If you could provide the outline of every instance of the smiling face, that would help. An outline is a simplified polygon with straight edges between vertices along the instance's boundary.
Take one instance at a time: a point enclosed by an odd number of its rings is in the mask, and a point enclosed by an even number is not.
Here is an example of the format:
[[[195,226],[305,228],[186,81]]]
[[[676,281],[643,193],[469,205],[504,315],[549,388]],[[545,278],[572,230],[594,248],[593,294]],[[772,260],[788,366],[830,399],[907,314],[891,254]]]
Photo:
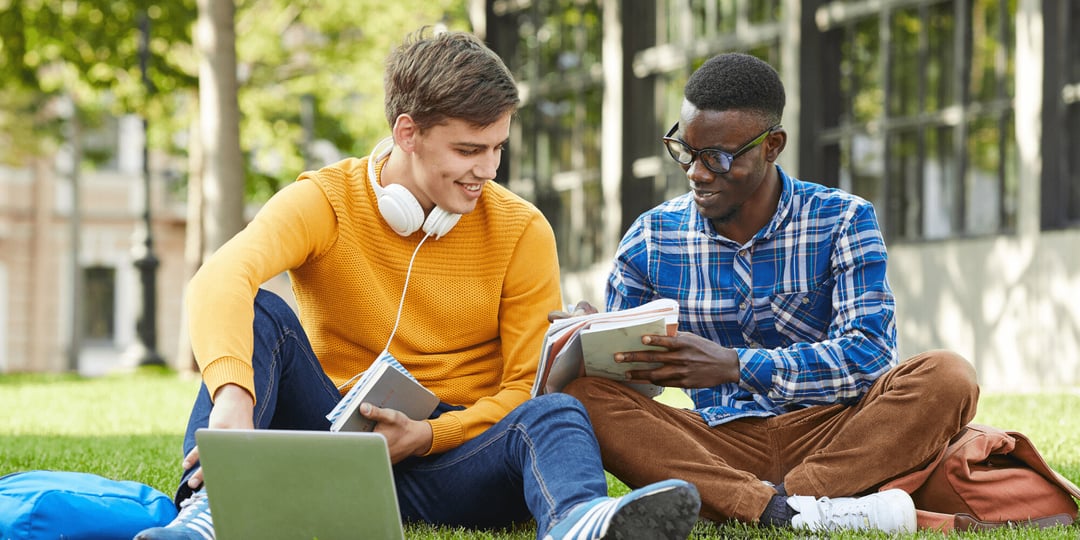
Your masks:
[[[421,132],[407,115],[400,115],[394,130],[396,146],[405,151],[391,153],[391,173],[384,173],[385,180],[394,181],[408,188],[427,213],[437,206],[450,213],[465,214],[474,210],[486,182],[494,179],[500,162],[503,148],[508,137],[512,113],[508,112],[488,126],[478,127],[459,119],[448,119]],[[395,153],[399,155],[400,161],[394,162]]]
[[[773,164],[784,144],[786,137],[782,129],[777,129],[765,137],[760,144],[746,151],[734,159],[728,172],[723,174],[715,173],[704,165],[700,158],[682,167],[686,172],[698,211],[704,217],[712,221],[717,230],[736,240],[741,239],[723,232],[727,230],[750,230],[754,232],[766,223],[775,210],[779,192],[779,177]],[[695,149],[715,148],[733,154],[772,126],[761,114],[740,110],[700,110],[688,102],[684,102],[680,118],[679,128],[673,136]]]

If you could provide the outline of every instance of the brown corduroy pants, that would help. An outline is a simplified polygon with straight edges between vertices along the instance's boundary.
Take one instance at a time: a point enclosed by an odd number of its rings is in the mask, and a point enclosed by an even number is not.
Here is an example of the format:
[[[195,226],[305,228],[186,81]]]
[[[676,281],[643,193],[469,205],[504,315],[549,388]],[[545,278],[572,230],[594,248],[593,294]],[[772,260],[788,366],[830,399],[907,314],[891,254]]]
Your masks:
[[[618,382],[592,377],[577,379],[563,390],[581,400],[588,411],[601,447],[604,468],[633,488],[669,478],[678,478],[695,484],[702,498],[701,516],[712,521],[757,522],[776,490],[762,482],[783,483],[787,494],[821,497],[852,496],[872,491],[887,481],[927,464],[975,415],[979,391],[974,367],[966,360],[950,351],[926,352],[904,361],[880,378],[858,404],[814,406],[770,418],[741,418],[710,428],[696,411],[675,408],[651,399]]]

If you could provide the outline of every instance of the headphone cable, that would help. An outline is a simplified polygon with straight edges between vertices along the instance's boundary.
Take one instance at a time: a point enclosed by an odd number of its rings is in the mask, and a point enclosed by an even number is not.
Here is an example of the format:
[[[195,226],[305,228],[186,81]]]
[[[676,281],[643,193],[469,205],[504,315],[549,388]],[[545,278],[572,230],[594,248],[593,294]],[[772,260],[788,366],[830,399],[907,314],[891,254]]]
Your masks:
[[[401,318],[405,298],[410,278],[414,260],[417,255],[420,248],[427,239],[432,235],[429,231],[417,245],[410,259],[397,312],[395,322],[386,344],[384,348],[377,357],[387,354],[391,342],[397,331]],[[363,370],[336,388],[340,390],[353,382],[358,378],[364,374]]]

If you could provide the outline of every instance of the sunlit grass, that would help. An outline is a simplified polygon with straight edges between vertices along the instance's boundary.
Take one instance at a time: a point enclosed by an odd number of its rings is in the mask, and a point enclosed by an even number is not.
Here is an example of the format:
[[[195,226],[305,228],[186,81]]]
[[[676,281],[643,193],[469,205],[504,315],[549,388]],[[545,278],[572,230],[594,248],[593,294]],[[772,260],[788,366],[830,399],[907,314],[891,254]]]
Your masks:
[[[121,375],[92,379],[83,378],[72,375],[21,375],[0,377],[0,407],[14,414],[0,415],[0,433],[8,435],[39,434],[79,436],[160,434],[165,435],[182,434],[200,382],[194,378],[182,379],[173,373],[156,370],[144,370],[135,375]]]
[[[143,370],[139,374],[88,379],[70,375],[24,375],[0,377],[0,410],[10,412],[0,416],[0,437],[3,441],[0,457],[0,475],[22,470],[43,469],[91,472],[110,478],[139,481],[171,494],[177,482],[183,432],[198,386],[198,380],[178,378],[175,374],[153,370]]]
[[[199,381],[158,370],[143,370],[138,373],[91,379],[68,375],[0,375],[0,410],[8,412],[0,417],[0,475],[23,470],[44,469],[90,472],[111,478],[143,482],[171,495],[178,480],[182,436]],[[976,421],[1028,434],[1052,466],[1074,481],[1080,480],[1080,393],[1061,392],[1049,394],[983,395]],[[477,531],[412,523],[407,529],[408,538],[451,540],[525,540],[535,538],[535,527],[528,524],[507,531]],[[693,531],[692,538],[794,539],[807,537],[791,530],[763,529],[741,525],[718,525],[702,522]],[[1019,539],[1078,538],[1077,528],[1041,530],[1022,529],[963,535],[967,538],[1004,540]],[[827,535],[831,538],[898,538],[883,534],[849,533]],[[609,490],[613,496],[627,492],[627,487],[609,475]],[[661,399],[672,404],[684,403],[680,395],[669,390]],[[902,538],[941,538],[941,534],[921,533]]]

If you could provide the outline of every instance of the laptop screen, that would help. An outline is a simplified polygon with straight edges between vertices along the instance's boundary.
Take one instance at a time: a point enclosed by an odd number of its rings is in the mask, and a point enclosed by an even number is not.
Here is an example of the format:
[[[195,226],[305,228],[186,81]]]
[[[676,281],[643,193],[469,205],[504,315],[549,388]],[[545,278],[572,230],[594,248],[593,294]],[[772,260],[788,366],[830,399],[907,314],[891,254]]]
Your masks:
[[[216,537],[222,540],[272,538],[333,540],[339,538],[404,538],[388,449],[384,436],[368,432],[336,432],[273,430],[221,430],[199,429],[196,435]]]

